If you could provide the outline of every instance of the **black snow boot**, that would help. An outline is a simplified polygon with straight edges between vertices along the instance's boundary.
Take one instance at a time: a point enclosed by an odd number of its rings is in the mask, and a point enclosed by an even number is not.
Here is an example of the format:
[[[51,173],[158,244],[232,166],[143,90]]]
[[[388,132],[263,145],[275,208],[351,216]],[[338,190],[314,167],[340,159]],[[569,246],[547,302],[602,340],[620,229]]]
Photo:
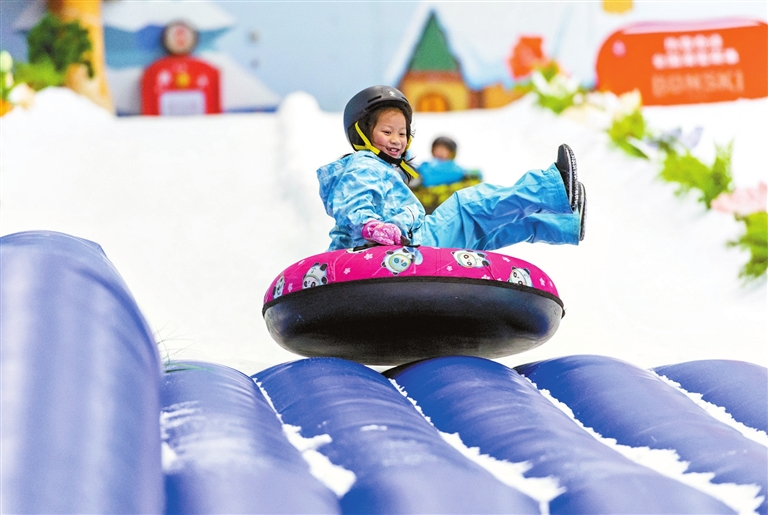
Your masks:
[[[574,153],[570,147],[566,144],[561,144],[558,149],[557,160],[555,164],[561,175],[565,188],[570,206],[575,211],[579,204],[579,197],[580,191],[577,173],[577,167]]]
[[[579,241],[583,241],[585,234],[585,226],[587,210],[587,204],[586,191],[584,185],[580,182],[577,183],[578,195],[578,203],[577,208],[580,215],[580,228]]]

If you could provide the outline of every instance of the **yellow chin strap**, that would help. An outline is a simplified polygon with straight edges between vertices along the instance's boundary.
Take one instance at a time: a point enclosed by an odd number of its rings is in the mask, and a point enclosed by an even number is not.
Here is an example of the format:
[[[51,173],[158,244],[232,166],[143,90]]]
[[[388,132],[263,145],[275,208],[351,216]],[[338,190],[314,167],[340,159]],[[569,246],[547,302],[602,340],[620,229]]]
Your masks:
[[[354,126],[356,131],[364,143],[364,145],[357,145],[353,144],[353,148],[357,151],[362,150],[369,150],[378,156],[381,151],[372,145],[359,126],[357,121]],[[399,165],[411,178],[418,178],[419,176],[415,169],[408,164],[404,159],[401,159]],[[407,144],[404,153],[408,150],[412,140],[412,136],[409,136]]]

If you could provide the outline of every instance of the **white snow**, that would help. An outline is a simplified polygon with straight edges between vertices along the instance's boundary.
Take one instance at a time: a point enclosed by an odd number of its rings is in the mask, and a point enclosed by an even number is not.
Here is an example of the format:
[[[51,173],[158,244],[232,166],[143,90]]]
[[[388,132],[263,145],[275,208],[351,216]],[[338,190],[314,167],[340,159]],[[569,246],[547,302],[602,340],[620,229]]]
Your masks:
[[[317,449],[333,441],[329,434],[319,434],[309,438],[301,436],[302,428],[291,424],[287,424],[282,420],[282,416],[276,409],[268,393],[259,381],[253,380],[263,395],[282,425],[283,432],[288,440],[299,452],[309,467],[310,474],[340,498],[344,496],[356,482],[357,478],[354,472],[334,463],[326,456]]]
[[[279,347],[268,334],[260,312],[267,286],[286,266],[327,248],[332,220],[325,213],[318,196],[315,169],[349,151],[338,113],[321,112],[314,98],[301,92],[287,96],[277,113],[234,114],[203,117],[114,117],[69,90],[50,88],[39,93],[29,111],[18,107],[0,119],[0,235],[39,229],[60,231],[98,242],[121,273],[155,332],[165,358],[220,362],[249,374],[299,357]],[[500,251],[535,263],[553,279],[568,310],[555,336],[539,348],[498,361],[510,366],[565,355],[589,353],[613,356],[646,368],[699,359],[735,359],[768,366],[768,301],[765,278],[745,285],[736,277],[748,254],[725,243],[740,236],[743,226],[727,214],[706,210],[692,197],[675,197],[674,186],[657,179],[658,163],[631,158],[611,147],[607,135],[595,125],[539,109],[529,97],[502,109],[416,115],[413,151],[418,161],[427,157],[432,138],[443,132],[459,141],[458,162],[482,170],[487,181],[511,185],[526,169],[546,167],[555,159],[557,145],[567,141],[576,151],[580,178],[587,187],[589,203],[586,239],[579,247],[520,244]],[[644,109],[649,125],[660,130],[704,126],[701,144],[694,150],[707,163],[714,154],[714,143],[734,141],[733,170],[737,186],[750,187],[768,179],[763,150],[768,136],[768,98],[724,103]]]
[[[389,428],[385,425],[370,424],[372,425],[367,425],[360,428],[361,433],[362,432],[371,431],[385,431]]]
[[[191,462],[198,467],[215,469],[220,466],[232,466],[241,462],[245,465],[251,465],[257,453],[252,449],[252,438],[245,436],[233,436],[226,431],[230,422],[226,415],[218,414],[214,425],[202,425],[205,429],[204,435],[194,429],[205,417],[196,401],[173,404],[164,409],[160,417],[160,424],[162,440],[162,466],[165,473],[170,474],[181,470]],[[310,473],[341,499],[356,481],[356,475],[351,471],[334,464],[323,454],[316,449],[333,441],[329,435],[323,434],[308,438],[302,436],[300,427],[283,423],[280,414],[275,411],[276,416],[282,425],[283,432],[289,442],[297,449],[308,466]],[[171,441],[168,430],[186,425],[194,428]],[[258,385],[273,410],[274,406],[262,386]],[[231,423],[233,427],[239,426],[238,421],[233,418]]]
[[[497,459],[487,454],[480,453],[480,447],[468,447],[461,439],[459,433],[447,433],[440,431],[441,437],[464,456],[488,471],[501,482],[529,496],[538,502],[541,515],[550,515],[549,503],[555,498],[566,491],[565,487],[560,486],[557,478],[551,476],[545,477],[525,477],[524,475],[533,465],[529,462],[520,462],[516,463]]]
[[[708,413],[711,416],[737,430],[745,437],[762,445],[768,447],[768,435],[765,431],[754,428],[737,421],[733,417],[724,407],[705,401],[702,394],[688,391],[683,388],[680,384],[662,375],[655,374],[666,383],[682,392]]]
[[[203,424],[206,414],[200,409],[197,401],[190,401],[170,405],[163,410],[160,416],[160,425],[162,441],[162,465],[165,473],[171,473],[181,470],[190,463],[203,468],[215,468],[219,466],[230,466],[238,464],[250,465],[253,461],[252,439],[244,436],[234,436],[225,430],[231,423],[232,427],[238,427],[238,421],[233,417],[218,415],[215,426]],[[185,426],[189,428],[204,427],[204,433],[193,429],[174,439],[170,439],[169,430]]]
[[[283,424],[284,433],[292,445],[297,448],[309,466],[310,473],[335,494],[339,498],[343,497],[351,488],[357,480],[356,475],[351,471],[341,466],[332,463],[329,458],[316,449],[331,442],[331,436],[324,434],[309,438],[301,436],[301,427]]]
[[[446,433],[435,426],[429,416],[425,414],[415,399],[411,398],[403,386],[394,379],[389,379],[390,382],[439,433],[442,439],[466,457],[487,471],[502,483],[525,494],[538,502],[541,515],[550,515],[549,504],[551,500],[566,491],[559,483],[558,479],[552,476],[542,477],[528,477],[524,475],[533,465],[529,462],[513,462],[497,459],[487,454],[481,453],[480,447],[469,447],[463,442],[459,433]]]
[[[575,416],[572,410],[564,403],[553,397],[547,389],[539,389],[541,394],[572,419],[583,429],[597,440],[618,452],[632,461],[701,491],[719,500],[741,515],[757,515],[757,509],[763,501],[763,497],[759,495],[760,486],[755,484],[744,485],[732,483],[712,483],[715,473],[704,473],[686,472],[690,463],[682,460],[674,449],[652,449],[648,447],[633,447],[617,443],[616,439],[604,437],[597,432],[593,428],[584,426]]]

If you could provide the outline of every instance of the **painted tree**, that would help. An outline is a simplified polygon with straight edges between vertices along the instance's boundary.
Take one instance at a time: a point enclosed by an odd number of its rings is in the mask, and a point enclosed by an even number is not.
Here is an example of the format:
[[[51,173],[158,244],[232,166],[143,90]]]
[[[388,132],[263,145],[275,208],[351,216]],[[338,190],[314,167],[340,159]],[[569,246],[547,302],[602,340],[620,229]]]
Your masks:
[[[47,8],[50,13],[65,21],[77,21],[87,30],[92,46],[89,59],[92,73],[89,73],[88,67],[82,64],[72,65],[67,72],[64,85],[89,98],[99,105],[112,112],[116,111],[110,95],[106,76],[105,51],[102,19],[101,14],[101,0],[46,0]]]

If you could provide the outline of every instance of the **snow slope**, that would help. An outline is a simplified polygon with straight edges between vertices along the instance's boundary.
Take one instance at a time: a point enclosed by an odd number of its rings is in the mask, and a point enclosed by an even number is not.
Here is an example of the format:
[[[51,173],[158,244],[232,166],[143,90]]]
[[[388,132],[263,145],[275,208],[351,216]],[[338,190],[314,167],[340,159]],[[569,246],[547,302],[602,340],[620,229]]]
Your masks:
[[[114,118],[66,89],[49,89],[41,92],[30,110],[17,109],[0,119],[0,235],[35,229],[56,230],[98,242],[125,279],[155,332],[164,357],[220,362],[250,374],[275,364],[299,358],[272,342],[261,317],[262,298],[270,281],[289,264],[326,248],[332,220],[325,214],[316,192],[314,169],[349,151],[341,129],[341,114],[320,111],[313,97],[299,92],[286,97],[278,112],[178,118]],[[656,179],[658,164],[630,158],[611,147],[599,124],[556,116],[524,99],[503,109],[415,115],[415,158],[425,158],[434,135],[449,134],[459,141],[459,162],[482,170],[488,182],[511,184],[527,169],[546,167],[554,160],[558,143],[567,142],[574,148],[589,198],[587,237],[579,247],[520,244],[501,251],[538,264],[556,283],[568,310],[557,334],[542,347],[499,361],[509,366],[565,355],[592,353],[624,359],[644,368],[699,359],[736,359],[768,366],[768,299],[765,279],[744,286],[736,275],[749,256],[724,244],[739,236],[743,227],[728,215],[707,211],[692,197],[676,198],[673,186]],[[714,145],[734,141],[733,168],[736,185],[750,187],[768,179],[762,152],[768,133],[768,99],[727,103],[644,109],[649,125],[661,129],[704,127],[704,136],[696,151],[706,163],[714,157]]]

